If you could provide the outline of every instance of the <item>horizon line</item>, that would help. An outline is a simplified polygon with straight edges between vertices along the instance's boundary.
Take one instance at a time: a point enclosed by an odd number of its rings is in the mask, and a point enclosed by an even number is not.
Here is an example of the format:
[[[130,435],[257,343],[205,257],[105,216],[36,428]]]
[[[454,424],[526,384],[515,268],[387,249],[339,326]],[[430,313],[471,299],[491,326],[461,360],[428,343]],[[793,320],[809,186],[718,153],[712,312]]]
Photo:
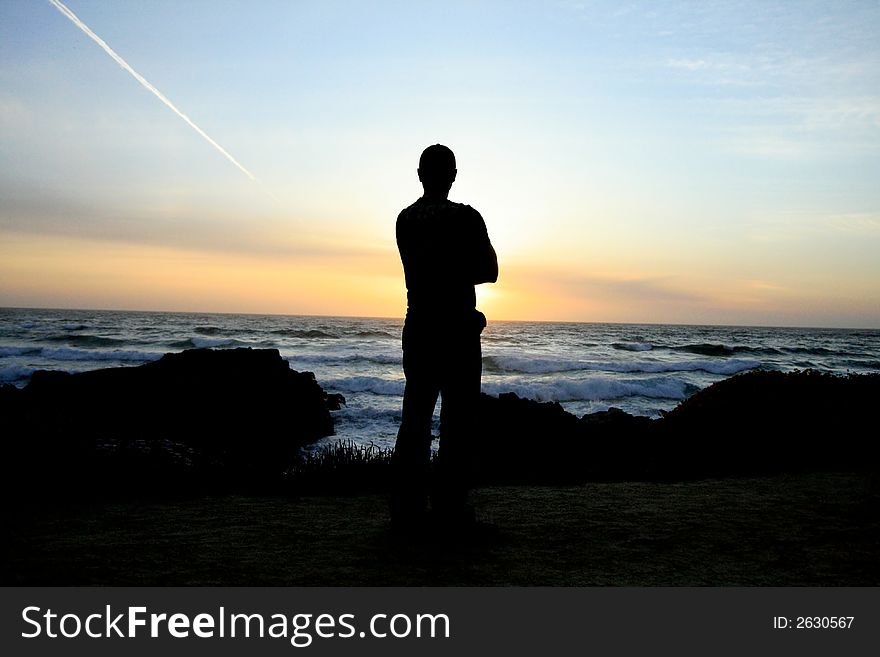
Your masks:
[[[248,316],[325,318],[340,319],[358,319],[404,321],[404,316],[385,316],[297,313],[257,312],[241,312],[227,311],[140,309],[58,307],[46,306],[0,306],[0,311],[10,310],[33,311],[59,311],[160,314]],[[671,322],[656,322],[584,320],[564,320],[554,319],[548,320],[526,319],[490,319],[489,322],[504,323],[561,324],[652,326],[710,327],[715,328],[742,328],[832,330],[863,331],[880,331],[880,327],[783,325],[763,324],[726,324]]]

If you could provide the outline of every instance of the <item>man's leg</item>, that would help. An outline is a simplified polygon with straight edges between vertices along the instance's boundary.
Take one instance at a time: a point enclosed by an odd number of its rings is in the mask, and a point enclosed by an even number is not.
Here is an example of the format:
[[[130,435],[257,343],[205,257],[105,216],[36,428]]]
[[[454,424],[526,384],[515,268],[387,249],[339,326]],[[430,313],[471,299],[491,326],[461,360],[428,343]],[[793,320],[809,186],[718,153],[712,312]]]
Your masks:
[[[432,434],[431,423],[440,388],[436,375],[431,369],[428,356],[423,350],[410,347],[404,351],[404,370],[406,379],[401,422],[392,459],[392,477],[391,514],[393,523],[403,526],[423,520],[427,507]]]
[[[432,508],[453,520],[459,519],[468,520],[467,494],[471,485],[472,455],[477,424],[482,363],[479,335],[466,335],[445,358],[441,388],[441,411],[440,442],[432,485]]]

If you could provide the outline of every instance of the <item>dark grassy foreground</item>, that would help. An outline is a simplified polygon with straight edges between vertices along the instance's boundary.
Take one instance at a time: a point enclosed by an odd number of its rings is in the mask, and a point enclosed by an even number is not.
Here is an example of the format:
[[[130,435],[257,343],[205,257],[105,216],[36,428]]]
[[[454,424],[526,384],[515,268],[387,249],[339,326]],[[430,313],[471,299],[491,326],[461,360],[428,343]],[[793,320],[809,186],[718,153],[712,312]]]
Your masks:
[[[497,524],[501,534],[494,541],[405,541],[390,535],[383,495],[264,497],[230,495],[144,502],[42,503],[15,507],[3,545],[4,583],[34,585],[750,585],[880,585],[880,491],[868,475],[824,473],[673,483],[596,483],[567,487],[491,487],[473,494],[480,516]]]

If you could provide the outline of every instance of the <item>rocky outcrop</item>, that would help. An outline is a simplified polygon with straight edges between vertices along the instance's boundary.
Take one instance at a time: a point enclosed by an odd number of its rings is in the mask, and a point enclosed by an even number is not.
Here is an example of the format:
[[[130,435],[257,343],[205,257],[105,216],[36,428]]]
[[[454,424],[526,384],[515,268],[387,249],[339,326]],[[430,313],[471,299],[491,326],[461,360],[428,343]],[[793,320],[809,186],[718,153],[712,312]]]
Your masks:
[[[786,472],[806,470],[878,471],[878,436],[877,403],[880,398],[880,375],[857,375],[841,376],[810,370],[793,372],[749,372],[718,382],[685,400],[658,422],[658,439],[670,447],[670,458],[660,465],[673,477],[679,472],[704,471],[719,476],[744,473]]]
[[[9,386],[0,389],[0,429],[3,435],[3,482],[16,490],[53,493],[108,489],[143,490],[154,493],[207,482],[223,486],[288,485],[294,480],[310,481],[318,489],[322,478],[353,490],[387,486],[388,454],[348,446],[305,461],[298,459],[299,447],[334,432],[330,412],[346,401],[339,395],[326,395],[311,374],[292,371],[276,350],[186,350],[141,367],[108,369],[76,374],[39,371],[22,391]],[[657,420],[633,416],[615,408],[577,418],[555,403],[541,403],[509,393],[494,397],[483,394],[472,440],[476,483],[567,483],[587,481],[707,478],[816,470],[879,472],[876,403],[880,396],[880,375],[837,376],[808,371],[788,373],[750,372],[713,384]]]
[[[132,479],[144,478],[160,489],[164,478],[203,476],[253,480],[282,472],[295,458],[300,446],[333,433],[333,423],[328,408],[345,402],[337,396],[328,398],[311,373],[292,371],[277,350],[234,349],[228,350],[195,349],[163,356],[160,360],[137,367],[104,369],[74,374],[44,371],[36,372],[28,386],[20,390],[7,386],[0,393],[0,414],[4,428],[7,465],[14,479],[63,482],[73,486],[90,486],[90,477]]]
[[[554,483],[574,481],[629,478],[643,478],[649,475],[654,460],[644,455],[650,443],[648,435],[655,422],[645,417],[634,416],[616,408],[578,418],[564,410],[560,404],[523,399],[511,392],[494,397],[483,394],[481,399],[479,431],[474,435],[476,446],[476,473],[479,480],[497,483]]]
[[[695,478],[754,475],[809,470],[880,471],[876,405],[880,395],[880,375],[839,376],[813,371],[795,372],[749,372],[718,382],[688,399],[658,420],[632,416],[617,408],[576,418],[554,403],[540,403],[508,394],[496,398],[483,395],[481,406],[482,422],[476,437],[477,476],[482,481],[555,483],[562,481]]]

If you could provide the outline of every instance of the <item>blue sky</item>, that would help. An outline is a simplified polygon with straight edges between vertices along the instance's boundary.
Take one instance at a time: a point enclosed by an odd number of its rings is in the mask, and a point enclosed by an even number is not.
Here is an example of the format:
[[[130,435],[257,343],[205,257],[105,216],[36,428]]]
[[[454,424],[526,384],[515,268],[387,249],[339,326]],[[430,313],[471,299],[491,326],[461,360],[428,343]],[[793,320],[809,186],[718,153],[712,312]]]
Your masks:
[[[0,304],[306,313],[400,315],[403,311],[402,277],[393,239],[393,217],[421,193],[413,170],[422,147],[445,142],[458,154],[459,176],[451,196],[481,210],[501,259],[500,284],[481,292],[481,305],[499,318],[880,327],[880,5],[875,2],[146,2],[67,1],[67,7],[262,182],[256,185],[137,82],[47,1],[0,4]]]

